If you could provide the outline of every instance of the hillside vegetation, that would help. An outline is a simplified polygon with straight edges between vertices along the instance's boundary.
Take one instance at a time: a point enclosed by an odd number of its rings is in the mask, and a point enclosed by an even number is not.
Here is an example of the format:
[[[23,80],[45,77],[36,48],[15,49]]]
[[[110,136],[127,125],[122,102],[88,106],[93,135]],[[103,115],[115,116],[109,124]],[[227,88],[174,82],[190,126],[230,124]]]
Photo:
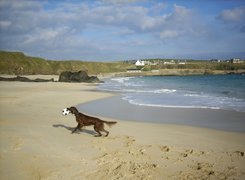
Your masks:
[[[10,52],[0,51],[0,74],[14,74],[19,75],[23,74],[28,75],[40,74],[49,75],[53,75],[51,74],[57,75],[64,71],[76,71],[83,70],[91,74],[105,73],[116,72],[124,72],[128,68],[133,66],[122,62],[94,62],[72,61],[74,60],[68,61],[54,61],[42,59],[42,58],[26,56],[23,52]]]
[[[233,63],[223,62],[215,63],[207,61],[189,61],[185,64],[169,64],[165,65],[161,64],[157,65],[149,65],[145,66],[143,70],[147,71],[151,70],[162,69],[198,69],[214,71],[215,70],[228,71],[245,70],[245,63]]]
[[[126,72],[128,68],[135,68],[134,61],[130,60],[129,61],[113,62],[89,62],[69,60],[70,61],[55,61],[42,59],[42,58],[26,56],[23,52],[12,52],[0,51],[0,74],[30,75],[40,74],[47,75],[58,75],[64,71],[78,71],[83,70],[90,74],[95,75],[101,73],[109,73]],[[188,60],[186,64],[177,64],[179,63],[171,64],[163,64],[162,62],[171,60],[166,59],[162,59],[158,64],[154,65],[146,65],[141,71],[148,73],[154,70],[168,71],[168,74],[175,74],[174,71],[177,70],[183,72],[187,75],[192,73],[186,73],[194,70],[200,74],[212,74],[215,70],[222,71],[225,73],[229,73],[231,71],[236,71],[240,70],[245,71],[245,63],[234,64],[225,62],[215,63],[208,61]]]

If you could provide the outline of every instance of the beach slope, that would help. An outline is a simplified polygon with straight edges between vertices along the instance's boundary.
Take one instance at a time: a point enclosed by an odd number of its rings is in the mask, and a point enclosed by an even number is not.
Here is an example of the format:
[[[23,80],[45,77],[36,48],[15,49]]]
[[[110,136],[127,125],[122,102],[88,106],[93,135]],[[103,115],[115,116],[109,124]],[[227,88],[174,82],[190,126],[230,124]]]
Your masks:
[[[245,134],[190,127],[185,126],[132,122],[100,117],[109,121],[119,121],[112,128],[106,127],[110,132],[109,137],[94,137],[95,133],[92,127],[87,127],[81,131],[73,134],[70,133],[76,125],[74,115],[62,116],[61,112],[63,108],[94,100],[113,96],[113,94],[95,91],[95,86],[90,84],[47,82],[43,83],[11,82],[0,82],[0,179],[106,179],[228,179],[245,179]]]

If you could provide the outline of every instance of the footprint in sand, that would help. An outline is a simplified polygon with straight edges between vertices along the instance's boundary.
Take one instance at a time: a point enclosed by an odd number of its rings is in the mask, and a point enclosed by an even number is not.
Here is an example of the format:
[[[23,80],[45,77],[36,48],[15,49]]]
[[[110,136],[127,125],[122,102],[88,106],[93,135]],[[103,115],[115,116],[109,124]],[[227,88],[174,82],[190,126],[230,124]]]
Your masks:
[[[227,156],[225,157],[229,157],[232,162],[238,161],[239,160],[243,158],[244,158],[244,151],[235,151],[231,152],[225,152],[223,153]]]
[[[146,155],[146,149],[139,147],[141,148],[136,147],[135,148],[128,151],[128,154],[135,156]]]
[[[197,170],[201,170],[213,168],[213,164],[207,163],[201,163],[199,162],[195,165],[197,166],[192,167]]]
[[[180,171],[178,177],[179,179],[181,176],[181,179],[208,179],[212,178],[210,177],[216,174],[214,173],[218,173],[213,170],[214,165],[209,163],[203,162],[198,162],[193,165],[188,165],[188,166],[191,170]],[[214,179],[216,179],[215,177]]]
[[[170,147],[166,146],[159,146],[159,147],[162,153],[163,152],[170,152]]]
[[[152,174],[158,169],[159,165],[155,163],[142,162],[134,161],[130,161],[120,160],[118,159],[112,163],[108,163],[100,165],[97,169],[97,171],[91,173],[86,175],[87,180],[88,179],[94,179],[95,176],[98,179],[153,179]]]
[[[193,154],[193,149],[187,149],[189,150],[185,150],[185,152],[180,154],[182,157],[187,157],[191,154]]]
[[[136,140],[133,138],[129,136],[125,136],[127,137],[124,137],[126,142],[125,143],[127,147],[131,146],[134,142],[135,143]]]
[[[230,153],[228,152],[226,153],[230,156],[244,157],[244,152],[242,151],[235,151]]]

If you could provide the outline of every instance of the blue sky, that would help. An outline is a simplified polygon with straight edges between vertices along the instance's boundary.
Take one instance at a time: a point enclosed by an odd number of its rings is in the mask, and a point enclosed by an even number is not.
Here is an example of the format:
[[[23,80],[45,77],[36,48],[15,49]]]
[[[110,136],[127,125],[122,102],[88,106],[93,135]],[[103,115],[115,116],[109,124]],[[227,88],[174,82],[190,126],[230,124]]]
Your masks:
[[[41,57],[54,60],[76,60],[99,61],[108,61],[143,58],[178,58],[209,59],[213,58],[224,59],[235,57],[245,58],[245,1],[241,0],[142,0],[73,0],[68,1],[40,0],[0,0],[0,49],[11,51],[22,51],[29,55]]]

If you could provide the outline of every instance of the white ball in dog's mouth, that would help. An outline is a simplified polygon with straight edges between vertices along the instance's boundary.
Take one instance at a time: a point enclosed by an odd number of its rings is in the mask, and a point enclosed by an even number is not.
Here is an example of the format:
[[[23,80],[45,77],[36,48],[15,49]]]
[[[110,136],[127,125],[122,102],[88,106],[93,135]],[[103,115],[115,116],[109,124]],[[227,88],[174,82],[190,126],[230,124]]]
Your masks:
[[[67,115],[71,112],[66,108],[62,110],[62,114],[65,115]]]

